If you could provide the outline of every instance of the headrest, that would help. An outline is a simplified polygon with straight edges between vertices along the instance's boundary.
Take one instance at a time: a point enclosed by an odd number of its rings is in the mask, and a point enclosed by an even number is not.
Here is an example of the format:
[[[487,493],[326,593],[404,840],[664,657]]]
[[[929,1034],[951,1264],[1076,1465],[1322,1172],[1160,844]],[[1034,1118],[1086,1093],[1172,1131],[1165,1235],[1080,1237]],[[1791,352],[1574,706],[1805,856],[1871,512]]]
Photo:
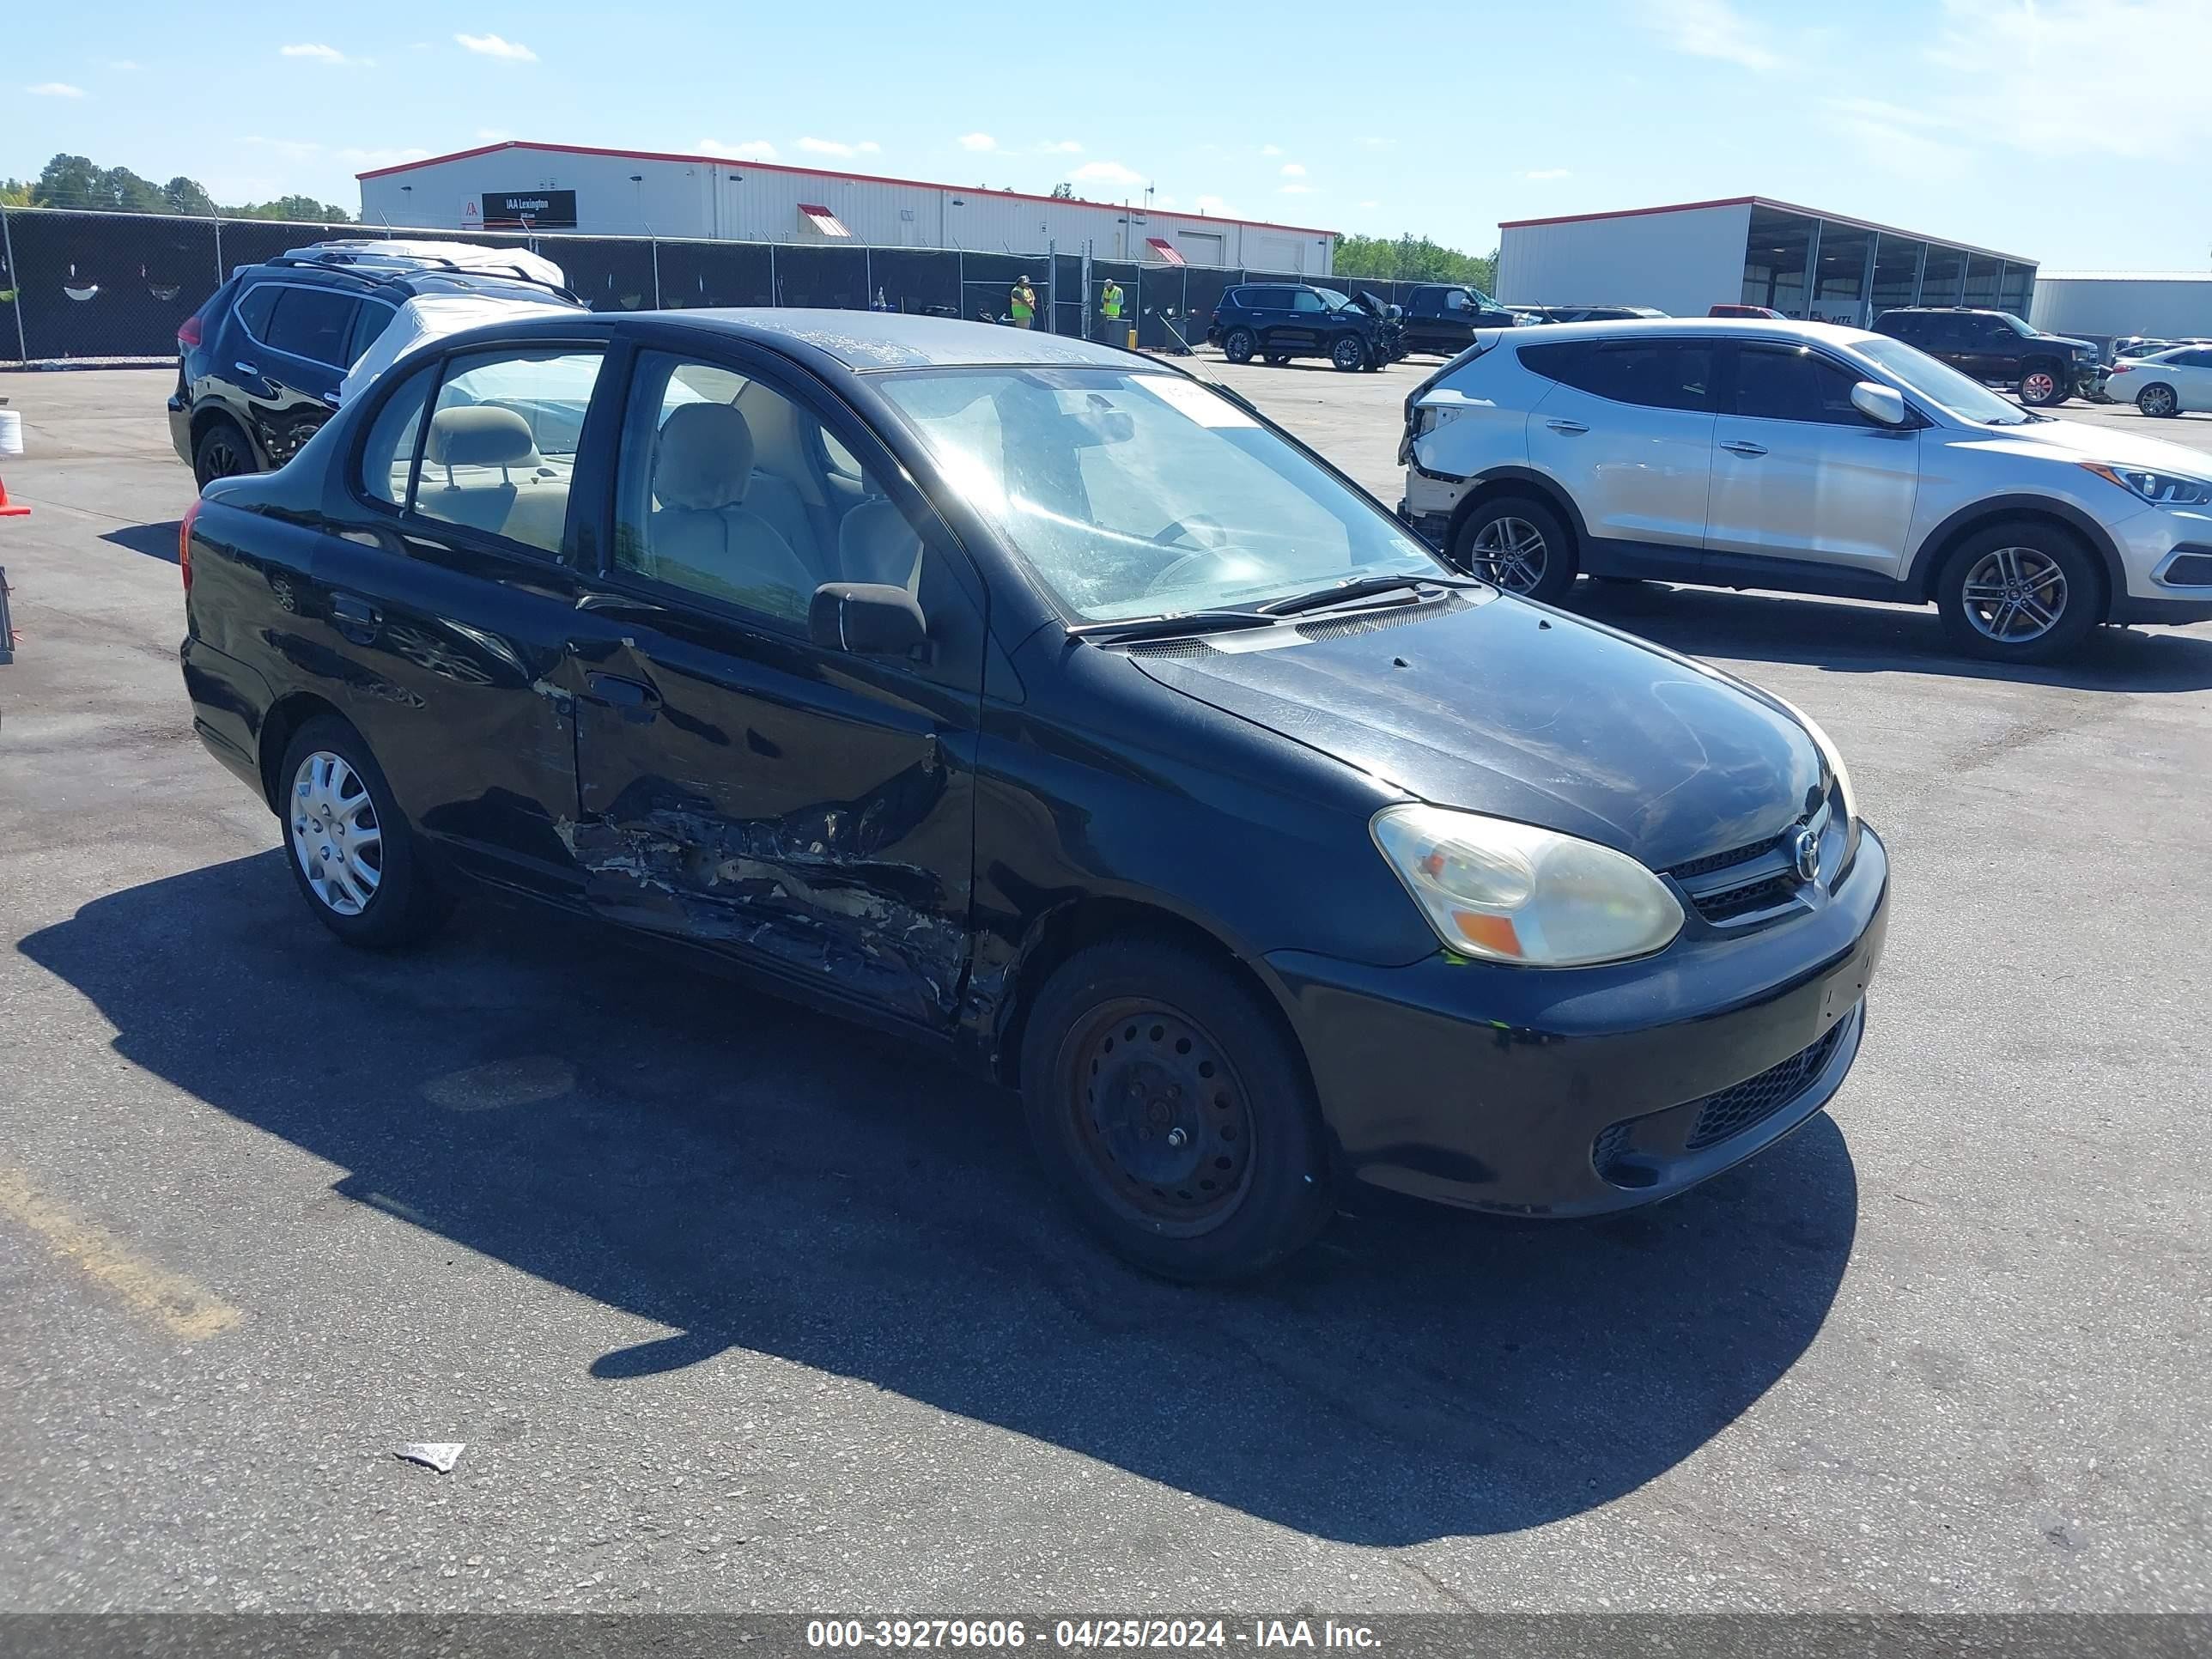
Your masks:
[[[664,507],[712,510],[741,504],[750,485],[756,447],[746,418],[731,405],[714,402],[684,404],[670,415],[659,430],[653,490]]]
[[[884,584],[911,588],[923,547],[921,540],[898,507],[885,501],[870,501],[854,507],[843,516],[839,532],[839,560],[847,581]]]
[[[426,450],[426,460],[440,465],[535,466],[541,461],[528,422],[514,410],[494,405],[474,405],[441,409],[432,418]]]

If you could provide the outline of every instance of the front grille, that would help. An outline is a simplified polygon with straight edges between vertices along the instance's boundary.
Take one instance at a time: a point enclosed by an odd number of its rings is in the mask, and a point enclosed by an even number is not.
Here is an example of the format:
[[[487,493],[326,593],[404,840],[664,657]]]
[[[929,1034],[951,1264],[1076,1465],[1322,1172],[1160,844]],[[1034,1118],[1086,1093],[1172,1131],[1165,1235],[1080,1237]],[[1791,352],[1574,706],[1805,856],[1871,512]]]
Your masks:
[[[1794,872],[1773,875],[1747,884],[1695,896],[1692,901],[1700,915],[1709,922],[1723,923],[1785,903],[1796,896],[1801,883]]]
[[[1775,844],[1775,837],[1770,837],[1764,841],[1698,859],[1671,867],[1667,872],[1680,881],[1751,861],[1767,853]]]
[[[1746,1081],[1705,1097],[1684,1149],[1693,1153],[1717,1145],[1756,1125],[1802,1094],[1824,1068],[1850,1022],[1848,1017],[1832,1025],[1820,1039],[1796,1054]]]

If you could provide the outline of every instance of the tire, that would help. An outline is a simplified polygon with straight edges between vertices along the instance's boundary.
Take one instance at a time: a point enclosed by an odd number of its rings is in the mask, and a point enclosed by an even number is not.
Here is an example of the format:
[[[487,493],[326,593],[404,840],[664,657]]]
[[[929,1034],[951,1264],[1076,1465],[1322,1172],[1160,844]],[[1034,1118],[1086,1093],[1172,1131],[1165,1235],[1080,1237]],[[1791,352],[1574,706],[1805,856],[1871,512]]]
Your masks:
[[[1344,372],[1356,372],[1366,366],[1369,356],[1365,343],[1358,336],[1347,334],[1339,337],[1332,344],[1329,354],[1332,363],[1339,370]]]
[[[1022,1096],[1034,1148],[1070,1205],[1114,1252],[1141,1270],[1183,1283],[1216,1283],[1262,1273],[1310,1243],[1334,1212],[1333,1175],[1326,1136],[1301,1056],[1270,1010],[1233,975],[1182,945],[1133,936],[1091,945],[1070,958],[1048,980],[1027,1019],[1022,1050]]]
[[[2044,408],[2064,403],[2070,394],[2067,368],[2063,365],[2045,360],[2034,360],[2023,367],[2021,387],[2021,402],[2030,408]]]
[[[2157,383],[2145,387],[2136,398],[2136,406],[2143,415],[2155,418],[2171,418],[2179,413],[2178,396],[2173,387],[2165,383]]]
[[[251,443],[243,430],[227,416],[210,420],[193,446],[193,470],[197,485],[201,489],[218,478],[252,473],[259,470]]]
[[[1946,631],[1960,651],[1985,659],[2021,663],[2049,661],[2072,653],[2102,620],[2105,605],[2103,572],[2089,551],[2069,530],[2036,520],[2015,520],[1992,526],[1967,538],[1948,558],[1937,584],[1936,599]]]
[[[1290,360],[1288,354],[1275,352],[1265,353],[1264,361],[1268,366],[1279,368],[1287,364]]]
[[[1249,329],[1239,327],[1230,331],[1224,337],[1223,349],[1225,359],[1233,365],[1248,363],[1255,354],[1257,343],[1255,337]]]
[[[1452,557],[1460,567],[1508,592],[1547,603],[1556,603],[1575,581],[1577,557],[1571,532],[1549,505],[1533,496],[1507,495],[1481,504],[1463,519],[1453,539]],[[1535,546],[1528,546],[1528,532],[1534,532]]]
[[[348,945],[381,950],[428,937],[445,921],[450,904],[422,869],[412,833],[366,742],[344,721],[328,716],[310,720],[295,734],[280,764],[278,806],[290,870],[302,896],[326,927]]]

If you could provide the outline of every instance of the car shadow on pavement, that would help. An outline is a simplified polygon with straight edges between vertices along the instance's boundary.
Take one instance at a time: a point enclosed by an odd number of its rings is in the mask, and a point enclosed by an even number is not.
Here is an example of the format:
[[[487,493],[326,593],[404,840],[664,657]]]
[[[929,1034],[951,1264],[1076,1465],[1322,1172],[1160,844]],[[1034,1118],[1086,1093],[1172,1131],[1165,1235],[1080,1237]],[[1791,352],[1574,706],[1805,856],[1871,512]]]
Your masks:
[[[2212,637],[2200,631],[2103,628],[2095,630],[2072,657],[2051,664],[2015,665],[1986,662],[1963,655],[1950,645],[1935,608],[1829,603],[1816,599],[1645,583],[1597,584],[1585,580],[1571,589],[1562,607],[1686,653],[1705,657],[1800,663],[1838,672],[1899,672],[2125,692],[2196,691],[2212,687]]]
[[[1255,1286],[1200,1292],[1132,1274],[1079,1233],[1043,1188],[1007,1096],[903,1046],[557,917],[471,903],[441,943],[406,956],[352,952],[305,915],[276,850],[116,892],[23,940],[21,951],[97,1004],[123,1057],[223,1112],[343,1168],[336,1189],[487,1257],[678,1333],[575,1364],[649,1413],[666,1373],[747,1349],[835,1373],[1107,1462],[1200,1498],[1330,1540],[1385,1546],[1534,1527],[1608,1503],[1662,1474],[1717,1436],[1790,1369],[1821,1328],[1853,1247],[1858,1190],[1843,1136],[1826,1115],[1752,1163],[1666,1206],[1604,1221],[1547,1224],[1479,1217],[1364,1194],[1288,1272]],[[404,1299],[410,1287],[383,1281],[359,1293]]]
[[[142,523],[128,525],[103,533],[99,539],[175,564],[179,561],[179,520],[157,523]]]

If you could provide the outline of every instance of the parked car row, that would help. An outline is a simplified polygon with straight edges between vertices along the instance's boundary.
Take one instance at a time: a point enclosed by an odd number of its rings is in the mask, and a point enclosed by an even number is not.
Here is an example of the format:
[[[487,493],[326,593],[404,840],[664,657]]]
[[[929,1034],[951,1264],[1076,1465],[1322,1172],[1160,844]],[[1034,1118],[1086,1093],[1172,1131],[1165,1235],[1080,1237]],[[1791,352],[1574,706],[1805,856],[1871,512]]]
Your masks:
[[[1901,340],[1984,384],[2016,388],[2021,402],[2033,409],[2051,406],[2094,390],[2100,355],[2093,342],[2039,331],[2012,313],[1978,307],[1913,307],[1887,309],[1874,319],[1873,331]]]

